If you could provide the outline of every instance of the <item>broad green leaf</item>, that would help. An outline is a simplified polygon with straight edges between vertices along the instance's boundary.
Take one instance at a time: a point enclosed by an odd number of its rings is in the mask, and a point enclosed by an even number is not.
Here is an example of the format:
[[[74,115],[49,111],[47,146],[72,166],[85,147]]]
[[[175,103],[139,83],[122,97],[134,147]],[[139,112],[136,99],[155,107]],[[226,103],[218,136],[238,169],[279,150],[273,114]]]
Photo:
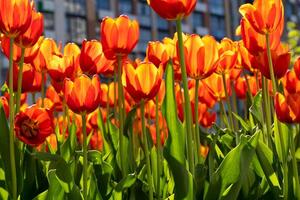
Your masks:
[[[121,192],[125,189],[129,188],[135,183],[136,179],[136,175],[134,174],[129,174],[121,180],[116,186],[115,189],[117,192]]]
[[[47,200],[48,192],[48,190],[45,191],[36,196],[33,200]]]
[[[109,118],[108,120],[107,118],[107,121],[109,129],[110,138],[112,142],[115,152],[116,151],[118,150],[119,142],[119,129],[113,124],[112,123]]]
[[[166,68],[166,94],[164,102],[164,115],[165,115],[169,130],[169,135],[164,149],[164,153],[165,157],[169,164],[171,170],[174,177],[175,183],[175,199],[193,199],[193,186],[193,178],[191,174],[187,171],[185,166],[186,162],[185,155],[185,137],[184,133],[183,126],[179,120],[177,114],[177,108],[175,99],[174,88],[174,78],[173,69],[171,63],[169,62]]]
[[[261,108],[262,102],[262,91],[260,90],[256,95],[254,98],[253,103],[249,109],[249,110],[256,120],[262,125],[264,120],[263,119],[262,106]]]
[[[205,199],[228,199],[232,200],[237,199],[241,187],[247,176],[250,164],[255,153],[255,149],[258,141],[258,132],[250,138],[243,135],[241,137],[241,141],[238,146],[237,146],[228,153],[212,177],[212,182],[211,182],[207,193]]]
[[[274,138],[275,146],[278,157],[281,162],[283,162],[283,155],[285,159],[288,155],[289,141],[289,134],[293,134],[293,133],[286,124],[279,122],[275,114],[274,119]],[[282,140],[284,141],[281,141]]]
[[[250,123],[248,123],[237,114],[233,112],[232,114],[234,115],[234,116],[238,121],[245,131],[250,131],[251,129],[251,128],[249,124]]]
[[[126,137],[128,137],[128,131],[130,127],[134,123],[134,119],[136,114],[137,106],[134,106],[127,115],[125,120],[124,127],[124,132],[123,132]]]

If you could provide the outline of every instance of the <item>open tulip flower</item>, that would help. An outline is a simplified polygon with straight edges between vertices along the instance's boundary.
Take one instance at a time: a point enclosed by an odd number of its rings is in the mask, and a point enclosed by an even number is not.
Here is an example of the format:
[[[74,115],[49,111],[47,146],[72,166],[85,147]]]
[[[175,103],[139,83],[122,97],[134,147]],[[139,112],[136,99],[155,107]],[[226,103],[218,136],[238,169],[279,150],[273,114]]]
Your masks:
[[[299,93],[291,94],[287,94],[287,96],[284,96],[284,95],[280,93],[276,93],[274,101],[276,114],[278,118],[281,122],[288,123],[300,123],[300,108],[299,110],[300,97]]]
[[[64,87],[63,91],[66,102],[69,108],[74,112],[78,114],[80,114],[84,112],[86,113],[90,113],[96,109],[99,105],[101,92],[100,83],[98,76],[94,75],[92,79],[83,74],[77,78],[75,78],[74,82],[69,79],[65,79],[64,83]]]
[[[101,24],[101,40],[103,48],[104,53],[108,59],[114,59],[117,55],[126,56],[133,50],[136,45],[138,41],[139,35],[139,23],[135,20],[130,20],[128,16],[122,15],[115,19],[108,17],[104,18]]]
[[[142,99],[147,100],[153,99],[159,90],[162,81],[163,71],[162,65],[158,68],[153,64],[149,62],[143,62],[136,67],[138,68],[134,68],[132,64],[129,63],[125,64],[124,68],[124,72],[122,76],[122,81],[123,85],[125,88],[136,102],[140,102]]]
[[[156,42],[149,42],[147,47],[146,54],[146,60],[147,60],[153,63],[155,66],[159,67],[160,64],[163,64],[165,67],[166,63],[170,60],[171,55],[169,55],[170,53],[167,48],[169,47],[163,43],[163,42],[158,41],[154,41]]]
[[[15,131],[16,137],[26,144],[33,146],[37,146],[41,144],[45,141],[47,137],[53,133],[54,133],[53,129],[52,118],[51,114],[45,109],[40,108],[34,105],[25,109],[25,111],[21,111],[20,113],[16,115],[15,124]]]
[[[239,10],[242,15],[251,25],[255,31],[261,34],[273,33],[284,20],[284,11],[283,4],[281,0],[267,0],[269,1],[261,0],[254,0],[253,4],[245,4],[241,6]]]

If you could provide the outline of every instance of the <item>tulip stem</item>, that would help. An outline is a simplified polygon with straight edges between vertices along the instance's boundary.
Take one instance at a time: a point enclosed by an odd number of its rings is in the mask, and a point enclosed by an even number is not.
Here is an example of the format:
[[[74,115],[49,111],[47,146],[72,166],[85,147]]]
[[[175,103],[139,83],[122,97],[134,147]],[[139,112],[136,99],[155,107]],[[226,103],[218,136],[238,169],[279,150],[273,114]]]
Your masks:
[[[42,77],[41,88],[41,95],[42,103],[41,107],[44,108],[44,104],[45,92],[45,79],[44,81],[45,72],[44,71],[40,72],[42,73]]]
[[[271,51],[270,46],[270,38],[268,32],[266,35],[267,51],[267,55],[269,67],[270,74],[272,82],[273,90],[275,94],[277,91],[277,82],[275,78],[273,66]]]
[[[20,110],[20,106],[21,102],[20,102],[22,86],[23,70],[24,58],[25,52],[25,48],[22,48],[21,51],[21,57],[19,65],[18,76],[17,95],[16,93],[16,112],[17,114]]]
[[[300,187],[299,182],[298,169],[297,162],[295,154],[295,150],[294,137],[294,132],[293,130],[291,134],[289,134],[291,151],[292,161],[293,170],[293,174],[295,179],[295,195],[296,199],[300,200]],[[291,128],[290,125],[289,128]],[[296,128],[295,130],[297,131]]]
[[[187,147],[187,151],[189,167],[189,171],[190,171],[193,176],[194,174],[194,158],[193,153],[192,126],[192,122],[191,109],[189,93],[188,86],[187,76],[185,63],[184,52],[183,43],[182,28],[181,19],[177,19],[176,22],[178,41],[179,49],[180,61],[181,73],[183,86],[184,92],[185,117],[186,127]]]
[[[124,156],[121,155],[125,152],[123,152],[123,132],[124,120],[123,105],[123,101],[122,99],[123,95],[122,78],[121,79],[122,73],[122,58],[119,54],[117,57],[118,63],[118,93],[119,119],[119,144],[120,158],[122,175],[125,176],[126,172],[125,171]]]
[[[13,47],[14,39],[12,38],[10,38],[10,48],[9,67],[9,91],[10,95],[9,102],[10,113],[9,120],[10,129],[9,139],[10,155],[11,173],[12,181],[12,196],[13,200],[17,200],[17,184],[16,169],[15,152],[14,133],[14,101],[13,82]]]
[[[224,73],[222,73],[222,77],[224,90],[227,103],[228,110],[229,120],[230,129],[233,131],[234,131],[234,125],[232,111],[230,100],[230,98],[228,94],[227,87],[231,87],[229,86],[227,86],[226,82],[226,78]],[[239,142],[239,136],[237,130],[236,132],[236,144],[240,143]]]
[[[156,95],[155,104],[156,102],[156,107],[155,111],[156,115],[155,114],[156,118],[155,120],[156,128],[156,136],[157,154],[157,199],[159,200],[161,199],[160,186],[161,167],[161,146],[160,135],[159,118],[159,100],[158,95]]]
[[[196,144],[196,154],[199,158],[200,145],[201,145],[199,129],[198,114],[199,116],[198,109],[198,100],[199,102],[198,96],[199,84],[199,80],[197,79],[196,78],[195,94],[195,107],[194,105],[195,111],[194,110],[195,116],[195,129],[196,141],[197,139]],[[201,159],[198,159],[198,163],[199,161]]]
[[[140,106],[141,110],[142,124],[142,133],[143,139],[144,151],[146,160],[147,174],[147,178],[149,190],[149,200],[153,200],[153,191],[152,182],[151,167],[149,151],[148,146],[148,141],[146,129],[145,122],[145,111],[144,100],[141,100],[141,104]]]
[[[222,117],[221,118],[223,122],[223,123],[227,129],[229,126],[229,122],[228,117],[226,113],[224,105],[221,99],[219,102],[220,110]]]
[[[87,200],[87,170],[88,166],[87,153],[87,141],[86,124],[86,113],[84,112],[81,114],[82,118],[82,123],[83,141],[82,145],[83,153],[83,194],[84,200]]]

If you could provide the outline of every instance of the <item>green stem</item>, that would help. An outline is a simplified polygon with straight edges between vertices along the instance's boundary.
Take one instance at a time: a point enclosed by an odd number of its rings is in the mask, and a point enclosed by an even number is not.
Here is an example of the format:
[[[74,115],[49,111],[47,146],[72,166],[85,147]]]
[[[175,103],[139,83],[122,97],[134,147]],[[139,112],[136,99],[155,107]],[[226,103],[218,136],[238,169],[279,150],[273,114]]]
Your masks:
[[[194,174],[194,160],[193,151],[192,130],[192,120],[191,109],[189,93],[188,89],[188,85],[186,69],[185,63],[183,41],[182,32],[182,28],[181,19],[177,19],[176,23],[178,38],[179,49],[180,59],[181,73],[183,86],[184,92],[185,115],[186,128],[187,146],[187,151],[189,167],[189,171],[190,171],[193,176]]]
[[[82,123],[83,141],[82,145],[83,153],[83,194],[84,200],[87,200],[87,171],[88,167],[87,152],[87,145],[88,147],[87,141],[86,124],[86,114],[85,112],[81,114],[82,118]]]
[[[226,82],[226,78],[224,73],[222,73],[222,78],[224,90],[227,103],[228,111],[230,127],[231,130],[234,131],[234,127],[233,118],[231,105],[230,100],[227,89],[227,87],[231,87],[229,86],[227,86]],[[236,135],[236,141],[237,145],[239,141],[239,137],[240,136]],[[237,132],[236,132],[237,135],[238,134]]]
[[[219,101],[221,116],[222,114],[221,120],[222,118],[223,124],[226,125],[224,126],[228,128],[229,126],[229,122],[228,117],[225,110],[224,105],[222,101],[222,100]]]
[[[270,46],[270,39],[269,34],[266,34],[267,51],[267,55],[268,59],[269,69],[272,82],[273,90],[275,94],[277,91],[278,85],[277,87],[277,82],[275,78],[273,66],[272,59],[271,51]]]
[[[247,90],[250,100],[252,106],[253,103],[253,97],[251,91],[249,82],[248,77],[248,76],[244,71],[244,75],[246,83],[247,88],[248,92]],[[258,82],[257,83],[258,85]]]
[[[161,199],[160,186],[161,167],[161,146],[160,135],[159,118],[159,102],[158,95],[156,95],[155,104],[156,102],[156,111],[155,109],[156,115],[155,123],[156,125],[156,135],[157,153],[157,199],[159,200]]]
[[[122,174],[124,177],[126,173],[125,171],[124,156],[121,155],[124,153],[123,151],[123,132],[124,122],[123,105],[123,101],[122,99],[123,95],[122,78],[121,79],[122,73],[122,58],[121,56],[117,56],[118,64],[118,97],[119,115],[119,147],[120,155],[121,167]]]
[[[295,195],[298,200],[300,199],[300,189],[299,180],[298,169],[297,162],[295,154],[295,147],[293,135],[294,135],[292,131],[292,134],[289,134],[291,151],[292,161],[293,170],[293,174],[295,179]]]
[[[195,127],[196,143],[196,150],[197,154],[196,154],[199,158],[200,144],[201,146],[200,137],[199,129],[198,114],[199,116],[198,109],[198,95],[199,85],[199,81],[197,78],[196,82],[195,91],[195,107],[194,105],[195,111],[194,110],[195,116]],[[201,159],[198,159],[198,163],[199,161]]]
[[[268,83],[266,78],[262,76],[262,86],[263,104],[264,104],[263,107],[265,115],[266,120],[266,125],[267,133],[265,139],[266,140],[269,147],[273,146],[272,145],[271,140],[271,125],[271,118],[270,114],[271,114],[269,102],[268,92]]]
[[[14,52],[13,51],[13,47],[14,39],[12,38],[10,38],[10,48],[9,67],[9,89],[10,95],[9,102],[10,114],[9,118],[10,130],[9,139],[10,153],[10,157],[12,184],[12,196],[13,200],[17,200],[17,184],[16,169],[15,152],[14,133],[14,100],[13,81],[13,56]]]
[[[46,72],[42,71],[42,78],[41,89],[41,93],[42,103],[41,107],[44,108],[44,104],[45,94],[45,80],[44,79],[45,73]]]
[[[142,126],[142,128],[143,141],[145,156],[146,160],[147,174],[147,178],[149,189],[149,200],[153,200],[153,191],[152,182],[151,167],[149,151],[148,146],[148,142],[146,130],[145,121],[145,111],[144,100],[142,100],[141,103],[140,107],[141,107]]]
[[[24,58],[25,52],[25,48],[22,48],[21,51],[21,57],[19,65],[18,76],[18,82],[16,98],[16,112],[17,114],[20,110],[20,102],[22,86],[23,70]]]

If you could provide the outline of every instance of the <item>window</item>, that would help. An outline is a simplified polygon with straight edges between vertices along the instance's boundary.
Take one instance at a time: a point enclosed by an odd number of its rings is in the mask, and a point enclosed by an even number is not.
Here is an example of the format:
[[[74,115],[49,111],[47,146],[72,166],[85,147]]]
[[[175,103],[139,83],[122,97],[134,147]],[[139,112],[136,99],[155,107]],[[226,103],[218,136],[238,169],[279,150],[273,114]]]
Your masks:
[[[144,16],[150,16],[151,14],[151,10],[147,3],[138,3],[138,14]]]
[[[196,27],[203,27],[204,25],[204,17],[202,13],[195,13],[197,12],[193,13],[193,26]]]
[[[77,43],[77,44],[81,44],[82,40],[84,40],[86,37],[86,21],[85,19],[80,17],[68,16],[67,19],[67,41],[72,42],[70,41]]]
[[[119,9],[120,13],[132,13],[132,0],[120,0],[119,3]]]
[[[47,30],[54,30],[54,14],[52,13],[43,13],[44,19],[44,29]]]
[[[211,15],[210,24],[212,32],[212,35],[219,39],[220,39],[225,36],[225,29],[226,29],[225,25],[225,21],[224,17],[215,15]]]
[[[71,14],[81,15],[82,16],[86,14],[86,1],[84,0],[66,0],[66,11]]]

